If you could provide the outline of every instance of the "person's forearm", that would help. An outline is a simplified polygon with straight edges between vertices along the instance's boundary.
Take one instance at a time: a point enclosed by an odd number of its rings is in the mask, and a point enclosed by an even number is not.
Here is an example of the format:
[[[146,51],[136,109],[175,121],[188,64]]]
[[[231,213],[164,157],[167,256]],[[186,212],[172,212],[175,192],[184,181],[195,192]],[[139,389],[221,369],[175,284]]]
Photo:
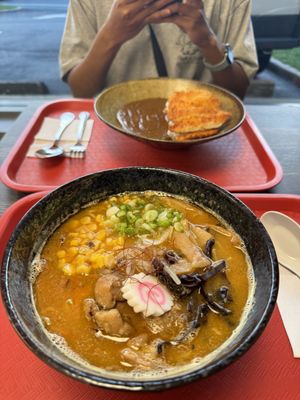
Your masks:
[[[103,87],[105,83],[107,73],[121,45],[119,44],[112,43],[109,36],[104,26],[98,33],[88,53],[82,62],[73,68],[69,74],[67,80],[72,92],[75,97],[90,98],[95,96]]]
[[[249,80],[241,66],[236,62],[235,62],[222,71],[218,72],[212,72],[213,82],[215,84],[223,87],[233,92],[242,99],[243,99],[246,93],[247,89],[249,85]],[[224,49],[223,45],[218,42],[216,38],[212,37],[208,45],[201,48],[202,53],[206,61],[211,64],[217,64],[223,60],[224,56]]]
[[[247,91],[249,84],[249,80],[241,66],[236,62],[224,70],[220,72],[216,72],[212,73],[213,78],[213,82],[217,85],[221,86],[229,90],[235,94],[242,99],[243,99]]]

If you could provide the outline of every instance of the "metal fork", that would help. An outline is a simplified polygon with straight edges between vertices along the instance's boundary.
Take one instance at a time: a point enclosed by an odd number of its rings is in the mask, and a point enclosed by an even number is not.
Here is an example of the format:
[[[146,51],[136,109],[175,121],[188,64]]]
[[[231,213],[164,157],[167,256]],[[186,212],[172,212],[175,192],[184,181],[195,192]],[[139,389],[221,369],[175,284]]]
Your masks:
[[[84,133],[85,127],[90,115],[88,112],[84,111],[79,113],[79,118],[80,122],[77,133],[77,142],[73,145],[70,148],[70,153],[71,157],[77,158],[81,158],[85,156],[86,149],[85,145],[82,144],[82,138]]]

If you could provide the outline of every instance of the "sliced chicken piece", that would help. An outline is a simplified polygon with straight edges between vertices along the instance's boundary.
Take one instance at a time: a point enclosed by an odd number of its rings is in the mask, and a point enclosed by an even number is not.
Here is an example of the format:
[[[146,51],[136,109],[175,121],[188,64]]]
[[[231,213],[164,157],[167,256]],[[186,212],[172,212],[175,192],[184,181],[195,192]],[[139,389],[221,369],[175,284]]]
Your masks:
[[[148,370],[153,368],[153,363],[152,361],[147,359],[140,354],[136,351],[130,348],[124,348],[121,352],[121,356],[124,362],[130,366]]]
[[[186,233],[174,232],[173,239],[174,247],[185,257],[187,261],[191,264],[189,272],[193,271],[200,268],[204,268],[210,265],[211,261],[193,241],[188,237]],[[178,274],[187,273],[185,270],[186,266],[183,261],[180,261],[172,265],[172,269]]]
[[[96,312],[95,317],[95,321],[100,330],[106,335],[126,337],[131,335],[133,331],[132,327],[128,323],[123,321],[122,317],[120,313],[117,309],[113,309],[109,310],[103,310]]]
[[[207,243],[209,240],[213,240],[214,238],[212,234],[199,226],[191,225],[191,229],[196,238],[196,240],[199,245],[203,251],[205,250]]]
[[[84,311],[85,315],[88,320],[92,320],[97,312],[99,311],[99,307],[93,298],[85,298],[83,304],[84,302],[83,308],[84,306]]]
[[[183,258],[181,258],[177,263],[170,265],[170,268],[176,275],[189,274],[195,271],[195,270],[199,268],[194,264]]]
[[[143,345],[139,350],[135,350],[129,347],[124,348],[121,352],[121,356],[124,362],[137,369],[147,370],[151,369],[155,369],[156,367],[161,366],[163,362],[161,358],[158,357],[157,348],[157,344],[155,341],[150,344]]]
[[[94,292],[96,301],[101,308],[106,309],[110,309],[114,307],[117,301],[122,301],[124,300],[122,296],[121,289],[123,282],[123,278],[121,275],[115,274],[107,274],[99,278],[96,283]]]
[[[144,334],[141,334],[130,339],[127,343],[127,344],[131,349],[136,350],[140,349],[140,348],[148,343],[148,336],[145,332]]]

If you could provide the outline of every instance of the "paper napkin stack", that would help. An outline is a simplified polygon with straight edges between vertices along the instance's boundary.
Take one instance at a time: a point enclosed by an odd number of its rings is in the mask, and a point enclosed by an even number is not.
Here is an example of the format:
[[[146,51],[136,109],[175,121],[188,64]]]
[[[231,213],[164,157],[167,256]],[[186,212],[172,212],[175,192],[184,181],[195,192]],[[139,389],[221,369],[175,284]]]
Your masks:
[[[35,151],[41,148],[49,146],[53,144],[55,135],[60,125],[60,120],[56,118],[45,117],[45,118],[40,129],[34,138],[34,141],[31,145],[26,155],[28,157],[35,157]],[[74,121],[66,128],[61,137],[59,144],[65,151],[65,156],[69,157],[71,156],[69,150],[71,146],[77,142],[77,133],[80,121],[78,119],[74,119]],[[89,119],[86,124],[83,136],[82,143],[87,147],[91,136],[94,120]]]

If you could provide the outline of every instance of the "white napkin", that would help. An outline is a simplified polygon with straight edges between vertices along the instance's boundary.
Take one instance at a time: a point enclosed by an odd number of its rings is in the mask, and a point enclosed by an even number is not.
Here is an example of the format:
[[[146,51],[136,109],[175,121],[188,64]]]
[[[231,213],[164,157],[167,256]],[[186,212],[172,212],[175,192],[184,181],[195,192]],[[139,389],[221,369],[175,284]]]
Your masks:
[[[35,136],[34,141],[29,148],[26,157],[35,157],[35,151],[41,148],[48,146],[52,144],[56,133],[59,128],[60,122],[58,118],[45,117],[42,124],[41,128]],[[66,128],[61,137],[59,144],[63,148],[65,152],[65,156],[71,157],[69,150],[71,146],[77,142],[77,132],[79,125],[79,119],[74,119],[70,125]],[[91,136],[94,120],[89,119],[86,124],[83,136],[82,143],[87,147]]]
[[[277,302],[283,323],[291,345],[294,357],[300,358],[300,279],[287,270],[280,266],[280,277],[279,292]]]

